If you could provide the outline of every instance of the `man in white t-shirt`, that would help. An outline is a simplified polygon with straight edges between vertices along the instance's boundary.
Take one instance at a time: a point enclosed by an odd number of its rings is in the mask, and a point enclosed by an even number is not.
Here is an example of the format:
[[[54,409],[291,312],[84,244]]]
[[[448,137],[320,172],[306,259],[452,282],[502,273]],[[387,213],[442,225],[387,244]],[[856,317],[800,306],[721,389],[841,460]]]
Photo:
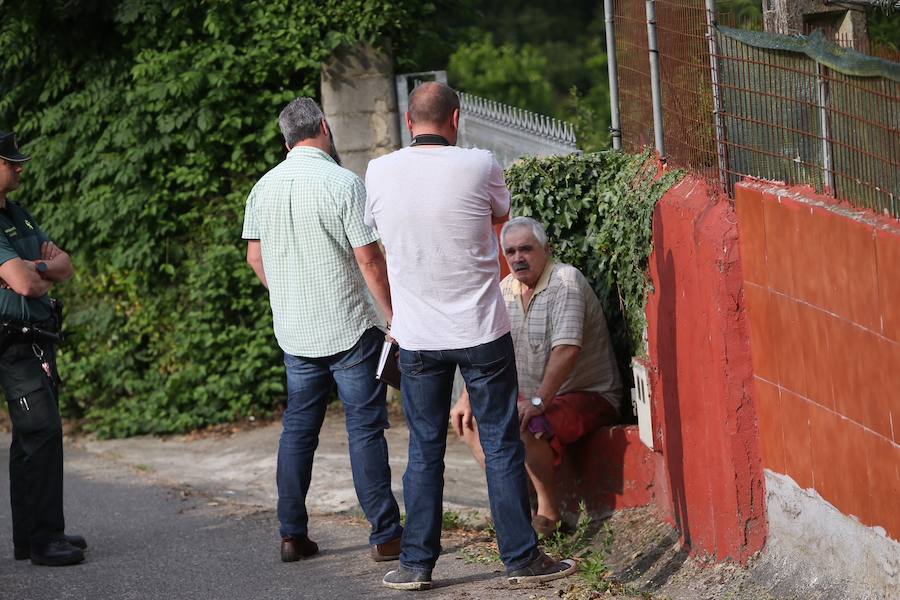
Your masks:
[[[554,561],[539,550],[531,524],[523,448],[519,435],[516,368],[508,316],[499,285],[498,244],[491,224],[507,218],[510,200],[500,167],[489,151],[455,148],[459,119],[459,98],[453,90],[444,84],[431,82],[419,86],[411,93],[407,123],[413,135],[412,146],[371,161],[366,174],[367,199],[364,222],[378,230],[386,250],[393,311],[391,334],[400,344],[401,393],[410,434],[408,467],[404,476],[404,496],[407,519],[402,539],[400,568],[387,574],[382,582],[389,588],[412,590],[430,589],[432,570],[440,552],[444,459],[454,372],[458,366],[470,393],[472,410],[479,423],[485,455],[489,497],[500,550],[510,583],[546,581],[571,574],[575,570],[574,561]]]

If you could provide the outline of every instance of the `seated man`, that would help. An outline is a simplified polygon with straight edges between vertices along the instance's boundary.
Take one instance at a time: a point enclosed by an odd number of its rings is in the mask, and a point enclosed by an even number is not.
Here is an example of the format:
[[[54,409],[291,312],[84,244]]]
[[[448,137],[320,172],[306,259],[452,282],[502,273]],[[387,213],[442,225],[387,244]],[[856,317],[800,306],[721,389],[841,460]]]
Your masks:
[[[603,312],[598,298],[582,274],[574,266],[553,262],[545,231],[537,221],[527,217],[517,217],[506,223],[501,232],[501,244],[511,272],[500,284],[511,322],[519,385],[518,408],[521,434],[526,450],[526,467],[537,496],[537,510],[532,524],[539,534],[550,535],[561,525],[560,502],[555,483],[554,466],[560,463],[566,446],[601,426],[617,423],[623,390]],[[483,467],[485,463],[476,424],[465,391],[451,412],[451,422]]]

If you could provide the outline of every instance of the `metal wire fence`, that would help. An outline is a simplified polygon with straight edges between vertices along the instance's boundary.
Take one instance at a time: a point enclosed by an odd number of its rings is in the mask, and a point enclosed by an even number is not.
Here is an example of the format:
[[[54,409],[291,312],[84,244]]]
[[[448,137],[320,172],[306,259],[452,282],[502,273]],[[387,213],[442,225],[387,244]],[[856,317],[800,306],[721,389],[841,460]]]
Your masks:
[[[791,38],[755,34],[742,36],[726,35],[726,26],[715,30],[715,60],[711,62],[705,1],[701,0],[655,0],[665,148],[667,162],[693,171],[733,192],[733,184],[746,176],[812,185],[820,192],[900,218],[900,80],[891,64],[837,48],[824,40],[825,35],[847,47],[851,44],[831,32]],[[637,150],[654,140],[648,59],[647,22],[644,1],[618,0],[615,10],[623,141],[626,149]],[[719,100],[718,138],[711,63],[716,66]]]
[[[703,0],[657,0],[656,5],[656,21],[660,54],[663,119],[667,159],[674,165],[691,169],[713,179],[716,173],[716,145],[705,6]],[[654,142],[653,126],[646,7],[643,0],[616,0],[615,7],[616,44],[618,56],[623,138],[625,149],[636,152]]]
[[[630,152],[640,152],[644,146],[653,144],[653,122],[650,92],[650,73],[645,6],[644,2],[616,0],[615,8],[616,50],[618,60],[618,76],[620,96],[622,130],[624,148]]]
[[[667,154],[677,158],[678,165],[713,179],[717,176],[716,140],[713,116],[714,111],[705,8],[704,3],[687,0],[669,0],[657,2],[657,25],[660,53],[663,115]]]
[[[866,77],[849,74],[830,68],[802,53],[757,47],[720,33],[719,40],[723,98],[722,113],[727,133],[725,144],[728,148],[727,173],[730,185],[745,175],[813,185],[817,190],[880,212],[900,217],[900,83],[884,77]]]
[[[900,62],[900,51],[884,43],[874,43],[867,37],[854,37],[830,26],[815,26],[812,24],[806,24],[801,32],[805,35],[811,35],[815,29],[821,30],[824,36],[838,45],[844,48],[849,48],[865,54],[896,62]],[[732,23],[725,23],[731,26]]]

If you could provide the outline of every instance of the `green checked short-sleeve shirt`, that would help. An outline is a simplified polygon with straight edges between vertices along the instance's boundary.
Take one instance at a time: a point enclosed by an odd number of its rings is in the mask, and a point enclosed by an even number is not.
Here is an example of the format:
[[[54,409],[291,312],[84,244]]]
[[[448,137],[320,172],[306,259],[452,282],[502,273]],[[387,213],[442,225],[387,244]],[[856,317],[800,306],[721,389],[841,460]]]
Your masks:
[[[378,322],[366,285],[355,259],[352,249],[377,241],[377,234],[362,221],[366,196],[363,183],[355,174],[337,165],[329,155],[317,148],[297,147],[289,152],[287,158],[259,180],[247,199],[242,237],[247,240],[259,240],[265,274],[268,283],[275,335],[281,348],[288,354],[311,358],[329,356],[351,348],[366,330]]]

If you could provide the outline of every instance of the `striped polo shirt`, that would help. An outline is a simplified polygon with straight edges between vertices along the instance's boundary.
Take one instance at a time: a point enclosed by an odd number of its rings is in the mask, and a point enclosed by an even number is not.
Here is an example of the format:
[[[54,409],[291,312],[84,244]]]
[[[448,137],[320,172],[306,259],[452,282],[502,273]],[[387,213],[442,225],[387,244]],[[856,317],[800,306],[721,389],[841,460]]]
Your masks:
[[[604,315],[598,298],[580,271],[569,264],[548,262],[536,285],[531,301],[526,310],[522,300],[523,285],[510,274],[500,284],[511,323],[511,331],[515,349],[520,394],[526,397],[535,396],[544,376],[544,370],[553,348],[560,345],[580,346],[581,350],[572,373],[559,389],[557,395],[578,391],[598,392],[618,410],[621,406],[623,389]]]

